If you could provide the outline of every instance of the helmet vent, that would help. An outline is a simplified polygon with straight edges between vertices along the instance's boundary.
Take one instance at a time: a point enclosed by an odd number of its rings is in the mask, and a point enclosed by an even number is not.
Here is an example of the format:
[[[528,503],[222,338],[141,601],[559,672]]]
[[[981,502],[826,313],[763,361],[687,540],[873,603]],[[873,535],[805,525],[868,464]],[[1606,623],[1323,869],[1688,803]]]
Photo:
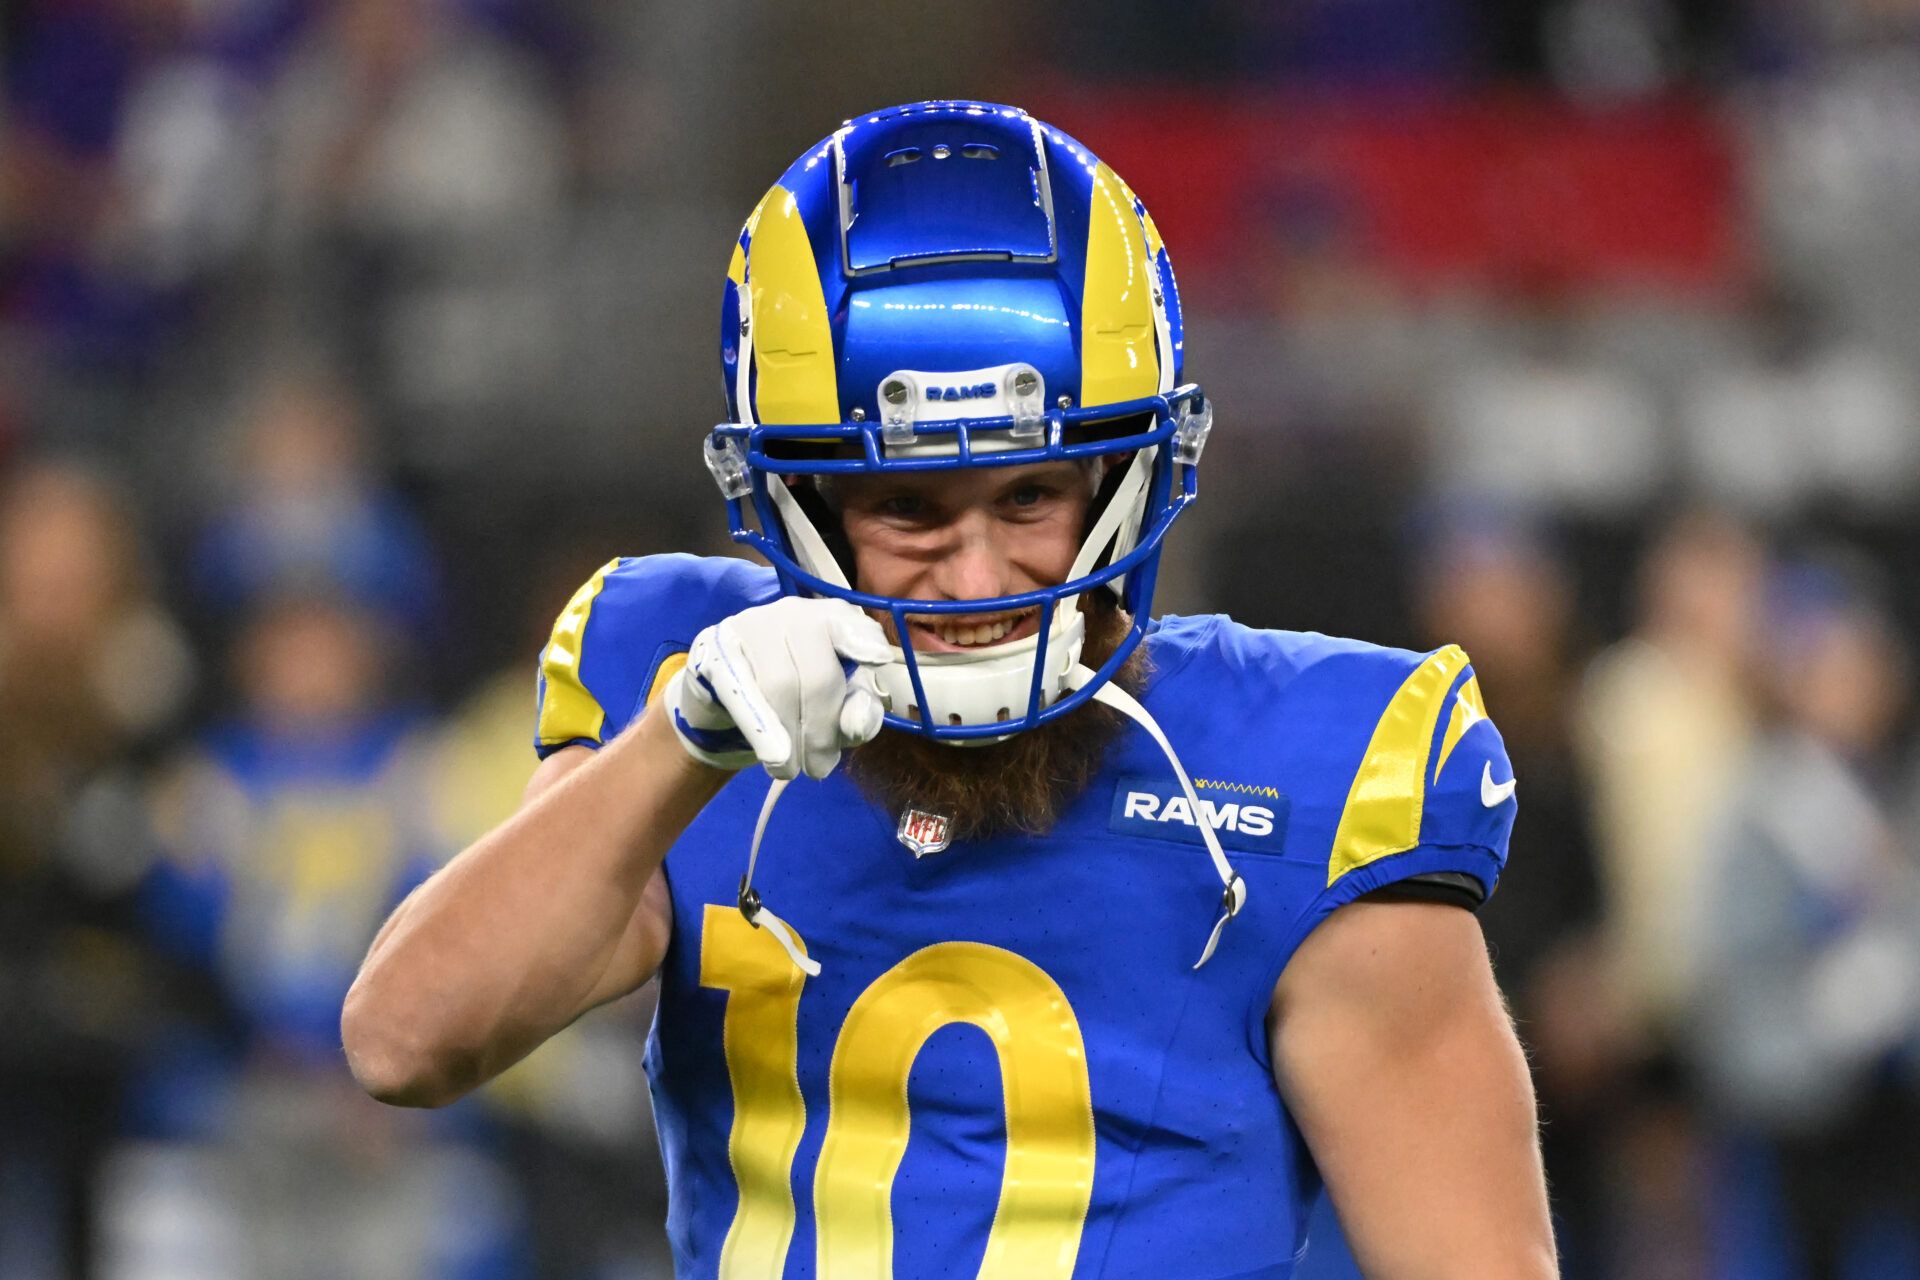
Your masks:
[[[909,118],[876,129],[855,124],[834,135],[834,145],[843,269],[852,276],[913,266],[958,261],[1054,262],[1058,251],[1046,151],[1041,135],[1028,117],[1010,114],[947,118]],[[993,164],[964,163],[999,159]]]

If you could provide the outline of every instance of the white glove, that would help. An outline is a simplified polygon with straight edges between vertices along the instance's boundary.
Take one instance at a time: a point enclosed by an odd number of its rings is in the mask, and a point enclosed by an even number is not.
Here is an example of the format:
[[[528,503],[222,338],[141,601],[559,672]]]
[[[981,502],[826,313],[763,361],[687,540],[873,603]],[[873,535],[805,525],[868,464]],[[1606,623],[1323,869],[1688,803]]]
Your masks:
[[[747,609],[701,631],[693,641],[685,667],[669,682],[665,697],[677,736],[694,759],[715,767],[738,770],[759,761],[774,778],[827,777],[844,751],[872,739],[882,726],[884,711],[874,669],[894,659],[881,625],[857,607],[839,600],[790,597]]]

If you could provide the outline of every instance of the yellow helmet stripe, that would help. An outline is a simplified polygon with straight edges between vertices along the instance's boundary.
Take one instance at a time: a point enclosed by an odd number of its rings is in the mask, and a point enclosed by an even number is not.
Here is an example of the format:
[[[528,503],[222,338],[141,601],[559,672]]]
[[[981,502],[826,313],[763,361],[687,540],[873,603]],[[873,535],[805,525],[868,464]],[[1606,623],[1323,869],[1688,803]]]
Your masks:
[[[1095,405],[1154,395],[1161,382],[1152,296],[1156,268],[1147,253],[1143,226],[1130,193],[1105,163],[1096,165],[1093,179],[1085,277],[1082,298],[1082,404]]]
[[[816,261],[794,195],[777,186],[770,191],[754,215],[745,264],[752,346],[756,380],[753,417],[764,424],[837,423],[841,418],[831,329]]]
[[[1440,712],[1456,677],[1468,664],[1468,656],[1459,647],[1449,645],[1429,657],[1403,682],[1379,719],[1350,791],[1335,835],[1327,881],[1329,887],[1348,872],[1387,856],[1418,846],[1427,780],[1427,763]]]

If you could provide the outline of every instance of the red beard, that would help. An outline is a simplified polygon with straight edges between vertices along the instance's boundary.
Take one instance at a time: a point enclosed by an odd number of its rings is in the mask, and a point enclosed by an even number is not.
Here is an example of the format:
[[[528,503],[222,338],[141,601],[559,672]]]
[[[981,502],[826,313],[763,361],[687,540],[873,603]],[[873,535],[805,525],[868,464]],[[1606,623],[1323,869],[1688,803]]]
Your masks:
[[[1070,713],[1001,742],[979,747],[960,746],[889,728],[850,755],[850,778],[891,814],[909,806],[950,818],[952,839],[978,839],[1007,833],[1044,834],[1099,771],[1114,740],[1129,721],[1106,705],[1091,700]],[[1095,670],[1114,653],[1132,623],[1128,615],[1111,604],[1095,600],[1089,610],[1081,662]],[[1113,678],[1122,689],[1138,695],[1152,669],[1144,645],[1136,648]]]

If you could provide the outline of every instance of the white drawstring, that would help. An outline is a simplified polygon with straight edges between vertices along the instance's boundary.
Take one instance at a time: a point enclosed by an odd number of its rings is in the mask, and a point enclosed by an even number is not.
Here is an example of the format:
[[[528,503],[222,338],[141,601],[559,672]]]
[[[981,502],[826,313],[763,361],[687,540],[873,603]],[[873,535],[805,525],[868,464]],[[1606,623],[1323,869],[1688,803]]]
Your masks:
[[[1161,748],[1180,783],[1201,838],[1224,885],[1219,916],[1193,969],[1201,968],[1213,956],[1227,924],[1244,908],[1248,896],[1244,880],[1233,870],[1203,810],[1190,779],[1168,739],[1147,710],[1128,693],[1110,681],[1097,688],[1091,697],[1129,717],[1141,726]],[[786,779],[773,779],[762,805],[752,838],[747,870],[740,880],[738,907],[751,925],[766,928],[798,968],[812,976],[819,976],[822,967],[800,951],[789,928],[763,901],[751,885],[761,844],[772,811],[789,783]],[[1078,689],[1092,679],[1095,673],[1078,663],[1068,675],[1069,688]]]
[[[762,840],[772,812],[790,780],[774,778],[771,783],[757,820],[750,848],[748,867],[741,879],[738,906],[746,920],[756,927],[765,927],[787,954],[794,964],[810,976],[818,976],[821,971],[820,965],[800,951],[789,928],[762,900],[751,884]]]
[[[1092,697],[1129,717],[1142,727],[1160,747],[1180,782],[1195,824],[1223,884],[1220,914],[1193,969],[1199,969],[1212,957],[1226,926],[1244,907],[1247,897],[1246,885],[1228,861],[1213,829],[1205,814],[1189,777],[1168,739],[1147,710],[1122,688],[1109,680],[1095,690]],[[1069,675],[1070,687],[1077,689],[1092,679],[1095,673],[1078,664]]]

